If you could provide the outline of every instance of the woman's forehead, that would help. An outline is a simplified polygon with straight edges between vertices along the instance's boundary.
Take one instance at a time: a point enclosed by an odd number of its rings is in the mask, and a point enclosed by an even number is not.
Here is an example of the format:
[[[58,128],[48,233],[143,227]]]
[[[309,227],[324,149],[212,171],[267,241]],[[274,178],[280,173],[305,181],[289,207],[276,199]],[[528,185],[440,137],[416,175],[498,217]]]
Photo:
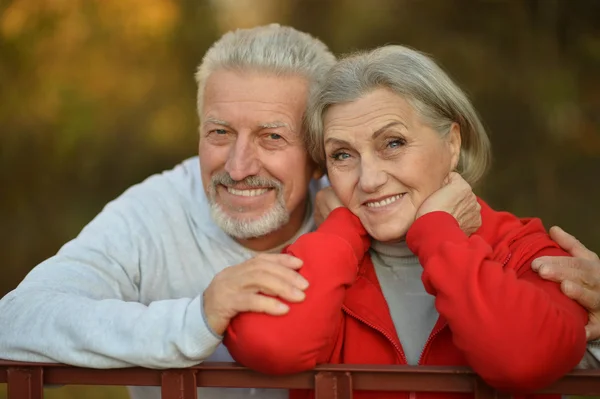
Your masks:
[[[330,106],[324,116],[324,129],[326,135],[338,131],[343,131],[357,129],[365,129],[375,131],[379,130],[388,125],[398,128],[407,128],[415,123],[416,114],[412,106],[404,99],[386,90],[379,90],[361,97],[353,101]]]

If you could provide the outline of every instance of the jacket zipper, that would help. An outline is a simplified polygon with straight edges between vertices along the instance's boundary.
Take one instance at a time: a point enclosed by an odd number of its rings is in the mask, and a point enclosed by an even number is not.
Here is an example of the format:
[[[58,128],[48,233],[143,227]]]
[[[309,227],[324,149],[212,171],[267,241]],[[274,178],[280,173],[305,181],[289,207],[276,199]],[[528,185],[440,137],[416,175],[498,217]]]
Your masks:
[[[442,326],[431,334],[428,338],[419,357],[418,363],[416,364],[421,365],[423,355],[433,339],[447,326],[447,322],[445,322]],[[502,264],[504,268],[512,257],[512,252],[509,252]],[[409,399],[416,399],[416,392],[410,392],[409,397]]]
[[[422,359],[423,361],[423,356],[428,346],[437,335],[447,326],[447,322],[444,322],[441,327],[434,331],[432,333],[428,338],[420,354],[419,359],[417,365],[421,365]],[[416,393],[411,391],[409,395],[409,399],[416,399],[417,396]]]
[[[391,337],[382,329],[376,326],[362,318],[357,315],[344,305],[343,304],[342,308],[347,314],[368,326],[381,333],[394,347],[400,355],[402,360],[403,360],[404,364],[408,364],[407,360],[401,347],[397,345]],[[417,365],[421,365],[423,355],[428,346],[435,337],[448,325],[446,321],[442,326],[431,334],[428,338],[421,352]],[[506,266],[513,254],[510,251],[501,265]],[[409,399],[416,399],[416,392],[412,391],[409,394]]]
[[[505,259],[503,263],[502,262],[503,267],[507,265],[512,256],[512,252],[509,252]]]
[[[368,322],[354,313],[350,310],[344,305],[342,307],[345,312],[349,315],[363,323],[379,332],[387,338],[388,340],[394,347],[400,355],[404,363],[404,364],[408,364],[405,356],[401,347],[394,342],[393,338],[382,329]]]

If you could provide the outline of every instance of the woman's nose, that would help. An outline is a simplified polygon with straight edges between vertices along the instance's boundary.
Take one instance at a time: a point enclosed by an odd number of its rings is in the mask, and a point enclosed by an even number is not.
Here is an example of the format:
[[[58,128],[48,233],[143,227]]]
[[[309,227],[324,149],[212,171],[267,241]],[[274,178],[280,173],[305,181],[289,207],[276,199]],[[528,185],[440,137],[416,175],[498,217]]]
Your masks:
[[[376,192],[386,183],[387,179],[387,175],[379,166],[377,162],[367,161],[363,161],[361,165],[360,186],[363,191],[367,193],[372,193]]]

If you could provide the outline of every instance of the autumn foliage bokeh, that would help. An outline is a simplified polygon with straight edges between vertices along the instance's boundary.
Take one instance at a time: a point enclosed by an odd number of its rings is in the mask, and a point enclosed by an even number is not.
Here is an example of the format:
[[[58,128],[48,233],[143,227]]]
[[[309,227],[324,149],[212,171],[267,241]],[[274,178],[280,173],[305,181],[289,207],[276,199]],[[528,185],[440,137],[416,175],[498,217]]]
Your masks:
[[[389,43],[405,44],[432,55],[470,95],[492,137],[494,165],[478,193],[494,206],[525,216],[541,216],[547,225],[560,224],[597,252],[600,246],[600,1],[592,0],[368,0],[204,0],[0,0],[0,210],[1,296],[14,287],[32,267],[52,254],[83,227],[110,200],[149,175],[167,169],[196,152],[198,120],[196,116],[194,70],[210,44],[226,30],[271,22],[289,24],[323,39],[338,54]],[[124,388],[62,388],[48,390],[46,398],[95,398],[124,397]],[[6,394],[0,386],[0,399]]]

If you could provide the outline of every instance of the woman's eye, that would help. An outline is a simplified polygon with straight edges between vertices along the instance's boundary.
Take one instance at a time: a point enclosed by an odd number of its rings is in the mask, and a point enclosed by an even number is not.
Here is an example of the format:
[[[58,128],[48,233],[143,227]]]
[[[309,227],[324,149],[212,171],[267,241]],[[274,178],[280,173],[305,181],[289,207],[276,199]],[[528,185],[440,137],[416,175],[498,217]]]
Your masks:
[[[350,154],[343,152],[339,152],[332,155],[331,158],[336,161],[342,161],[348,159],[350,156]]]
[[[388,147],[391,148],[397,148],[405,144],[405,141],[400,139],[393,139],[388,142]]]

